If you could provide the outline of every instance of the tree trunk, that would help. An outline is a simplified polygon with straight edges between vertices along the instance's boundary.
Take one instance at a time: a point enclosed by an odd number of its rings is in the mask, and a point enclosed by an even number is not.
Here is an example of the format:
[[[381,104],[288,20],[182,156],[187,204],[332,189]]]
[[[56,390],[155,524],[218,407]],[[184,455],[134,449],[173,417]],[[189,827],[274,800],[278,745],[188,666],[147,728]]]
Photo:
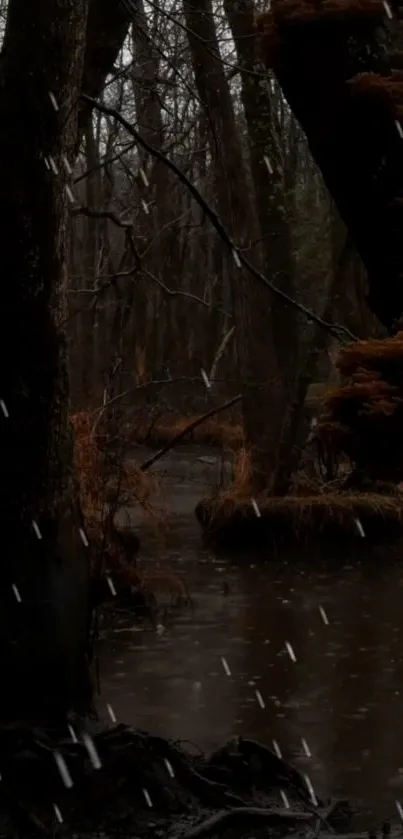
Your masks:
[[[0,396],[1,498],[0,511],[3,545],[1,586],[0,651],[2,667],[0,717],[60,717],[70,708],[81,709],[89,703],[90,694],[86,662],[87,594],[88,567],[79,529],[82,525],[75,484],[73,443],[68,418],[69,409],[65,338],[63,334],[67,206],[65,158],[72,162],[77,141],[77,112],[82,79],[88,0],[45,0],[27,5],[25,0],[10,0],[3,50],[0,61],[0,106],[2,117],[0,132],[0,272],[3,279],[2,304],[0,311]],[[45,164],[44,158],[52,158],[58,169],[57,176]],[[49,92],[55,96],[58,110],[53,107]]]
[[[344,0],[323,8],[303,2],[295,5],[273,1],[271,11],[259,18],[262,47],[269,65],[275,71],[285,97],[304,130],[314,158],[322,172],[324,179],[368,272],[369,295],[368,302],[372,311],[387,328],[393,330],[403,310],[403,250],[401,245],[403,174],[402,142],[403,88],[401,73],[393,71],[393,57],[386,48],[387,31],[395,32],[399,26],[395,16],[388,22],[383,4],[362,3],[362,7]]]
[[[257,209],[263,241],[263,247],[266,271],[278,287],[291,296],[295,297],[295,266],[291,228],[286,205],[283,139],[279,134],[271,89],[271,81],[265,70],[257,39],[253,37],[255,30],[255,0],[225,0],[224,5],[236,47],[238,63],[241,68],[241,92],[248,135],[251,172],[255,189]],[[271,303],[273,315],[273,330],[276,348],[288,389],[292,387],[298,355],[299,335],[298,312],[280,298],[273,296]]]
[[[261,239],[254,198],[249,186],[228,84],[220,57],[210,0],[202,0],[196,8],[192,0],[184,0],[185,16],[198,93],[207,110],[210,146],[215,174],[217,203],[221,218],[236,243],[257,266],[261,268],[261,251],[251,253],[252,243]],[[273,339],[271,304],[270,294],[242,269],[237,266],[231,255],[228,255],[228,269],[233,295],[237,345],[242,386],[244,420],[247,444],[251,451],[256,491],[271,486],[275,478],[277,463],[277,447],[281,426],[281,406],[283,402],[283,384]]]
[[[84,68],[82,84],[82,92],[96,99],[102,93],[105,80],[108,74],[112,72],[113,66],[126,38],[132,16],[127,10],[123,3],[109,0],[90,0],[87,21]],[[80,109],[79,118],[79,131],[77,135],[77,146],[82,134],[92,109],[86,102]]]

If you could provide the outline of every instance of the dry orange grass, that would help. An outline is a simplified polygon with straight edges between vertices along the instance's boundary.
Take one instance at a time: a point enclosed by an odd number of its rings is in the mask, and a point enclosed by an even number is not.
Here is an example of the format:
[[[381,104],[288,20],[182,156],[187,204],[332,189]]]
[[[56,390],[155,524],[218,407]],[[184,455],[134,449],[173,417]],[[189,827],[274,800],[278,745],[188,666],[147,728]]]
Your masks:
[[[104,553],[116,558],[119,553],[113,519],[117,510],[124,506],[130,506],[137,503],[161,525],[161,514],[156,512],[152,502],[159,491],[159,486],[156,477],[141,471],[136,465],[127,463],[123,458],[119,461],[109,458],[107,452],[101,447],[97,438],[91,435],[92,421],[89,413],[84,411],[71,416],[75,437],[75,457],[80,489],[80,499],[89,537],[95,548],[95,554]]]
[[[92,553],[93,563],[92,571],[96,575],[103,575],[106,570],[112,571],[114,581],[119,581],[129,588],[133,586],[143,592],[146,602],[151,595],[157,603],[172,607],[189,605],[191,600],[185,580],[169,568],[136,567],[129,561],[113,527],[113,514],[122,506],[137,503],[151,516],[160,537],[165,533],[166,517],[155,505],[155,499],[161,495],[158,481],[153,475],[143,472],[133,464],[111,462],[96,437],[91,436],[92,421],[88,412],[80,412],[71,417],[75,435],[75,455],[80,487],[81,503],[86,522],[86,529],[94,549]]]
[[[185,439],[189,442],[193,442],[202,445],[215,445],[224,446],[234,450],[242,446],[244,437],[242,424],[238,421],[233,422],[222,420],[218,417],[211,417],[191,431]],[[139,443],[148,443],[165,444],[182,432],[190,425],[201,416],[196,414],[187,416],[179,416],[172,414],[167,414],[159,419],[151,429],[149,421],[138,421],[131,431],[131,439]]]
[[[359,532],[357,520],[365,530],[374,527],[382,532],[396,535],[401,533],[403,526],[403,494],[387,495],[374,493],[330,492],[308,496],[290,496],[259,499],[258,503],[260,514],[258,519],[250,499],[241,500],[222,495],[214,500],[207,500],[201,503],[198,517],[206,531],[214,534],[215,538],[222,538],[223,543],[230,542],[232,533],[239,533],[239,527],[244,523],[249,527],[259,528],[262,538],[277,540],[299,539],[304,542],[328,536],[332,538],[338,533],[357,537]],[[263,525],[265,535],[260,529]]]

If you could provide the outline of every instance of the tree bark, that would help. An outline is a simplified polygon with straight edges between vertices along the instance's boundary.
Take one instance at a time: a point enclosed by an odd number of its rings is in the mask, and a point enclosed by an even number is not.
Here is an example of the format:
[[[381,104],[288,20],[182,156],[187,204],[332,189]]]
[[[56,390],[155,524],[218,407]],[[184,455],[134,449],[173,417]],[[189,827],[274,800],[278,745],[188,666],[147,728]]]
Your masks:
[[[91,698],[85,655],[86,650],[88,566],[79,528],[83,527],[75,484],[73,443],[68,418],[69,408],[65,337],[63,333],[67,208],[65,159],[73,161],[77,141],[78,105],[82,82],[88,0],[45,0],[27,5],[25,0],[10,0],[3,48],[0,58],[0,106],[2,117],[0,131],[0,273],[3,283],[0,313],[0,448],[1,452],[0,511],[3,550],[0,589],[0,654],[2,665],[2,689],[0,695],[0,717],[62,717],[70,708],[85,708]],[[44,158],[53,158],[59,174],[46,167]],[[53,107],[49,92],[55,96],[58,110]]]
[[[393,71],[393,56],[387,48],[388,30],[394,33],[399,26],[395,16],[389,22],[382,2],[357,5],[343,0],[322,8],[305,0],[295,5],[273,1],[270,12],[259,18],[262,47],[269,66],[275,71],[285,97],[304,130],[313,156],[322,172],[324,179],[367,270],[369,288],[368,303],[372,311],[388,329],[393,330],[403,310],[403,251],[401,245],[403,173],[402,146],[403,87],[401,74]]]
[[[210,147],[215,175],[217,204],[220,215],[238,247],[245,249],[251,261],[261,267],[261,249],[251,252],[253,243],[261,238],[254,196],[248,181],[229,89],[220,57],[210,0],[201,0],[196,9],[192,0],[184,0],[184,10],[198,94],[206,108]],[[255,490],[266,489],[274,483],[277,465],[277,447],[281,426],[281,406],[283,402],[283,383],[273,339],[271,303],[271,296],[228,255],[228,269],[232,290],[240,373],[242,385],[244,422],[247,443],[252,455]]]
[[[119,0],[90,0],[87,23],[82,92],[96,99],[102,92],[106,76],[111,73],[115,62],[127,35],[132,17]],[[77,142],[79,142],[84,130],[85,125],[90,116],[92,109],[85,103],[80,109],[79,118],[79,131],[77,135]]]
[[[256,196],[257,209],[263,241],[263,249],[266,272],[281,289],[291,296],[295,297],[295,267],[291,229],[286,204],[286,194],[284,164],[284,149],[277,129],[270,78],[265,71],[257,39],[253,37],[255,30],[255,0],[225,0],[224,5],[236,47],[238,63],[241,68],[241,92],[248,135],[251,172]],[[296,310],[277,297],[273,297],[271,303],[274,336],[276,348],[288,389],[292,387],[298,356],[299,334],[298,316]]]

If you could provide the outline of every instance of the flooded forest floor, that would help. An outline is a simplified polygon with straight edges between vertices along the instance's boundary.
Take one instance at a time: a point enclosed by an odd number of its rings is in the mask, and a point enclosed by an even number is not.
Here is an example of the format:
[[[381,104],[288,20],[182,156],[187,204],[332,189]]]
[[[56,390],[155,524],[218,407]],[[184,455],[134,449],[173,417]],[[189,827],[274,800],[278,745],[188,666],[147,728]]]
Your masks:
[[[222,470],[217,449],[188,444],[171,452],[153,467],[161,478],[161,504],[167,526],[161,529],[137,508],[124,511],[124,523],[131,522],[142,539],[138,566],[154,588],[158,606],[158,624],[136,622],[126,609],[105,614],[97,650],[99,669],[98,720],[91,731],[100,765],[80,738],[75,744],[69,734],[55,746],[50,732],[36,732],[32,743],[25,731],[19,732],[20,754],[6,760],[8,732],[0,731],[1,773],[0,796],[1,806],[0,832],[3,836],[152,837],[192,839],[219,835],[231,839],[271,836],[333,836],[342,833],[351,837],[383,826],[383,835],[401,831],[399,814],[403,792],[403,628],[402,597],[403,575],[399,558],[389,556],[388,549],[376,557],[360,549],[360,556],[312,555],[294,548],[292,553],[219,555],[204,543],[194,512],[198,500],[219,485]],[[334,800],[350,800],[353,817],[343,807],[333,810]],[[72,787],[55,757],[55,748],[66,764]],[[134,452],[139,463],[151,452],[142,448]]]
[[[100,648],[101,692],[98,705],[101,718],[106,718],[105,705],[111,704],[118,720],[160,736],[191,742],[208,754],[235,736],[249,737],[272,747],[273,740],[279,744],[282,754],[311,779],[317,794],[350,798],[361,813],[364,827],[396,813],[396,802],[403,793],[403,621],[402,598],[403,574],[400,559],[386,549],[375,557],[360,546],[360,555],[312,555],[294,548],[291,554],[278,556],[250,555],[220,556],[204,545],[194,513],[195,504],[220,482],[219,453],[213,448],[188,445],[171,452],[153,467],[161,476],[169,526],[164,538],[158,539],[152,525],[133,511],[132,519],[141,537],[140,567],[154,575],[161,606],[161,624],[157,631],[149,624],[119,626],[106,631]],[[172,591],[167,579],[183,581],[191,597],[191,605],[177,612],[171,607]],[[138,450],[135,458],[141,461],[149,452]],[[290,645],[296,661],[290,658]]]

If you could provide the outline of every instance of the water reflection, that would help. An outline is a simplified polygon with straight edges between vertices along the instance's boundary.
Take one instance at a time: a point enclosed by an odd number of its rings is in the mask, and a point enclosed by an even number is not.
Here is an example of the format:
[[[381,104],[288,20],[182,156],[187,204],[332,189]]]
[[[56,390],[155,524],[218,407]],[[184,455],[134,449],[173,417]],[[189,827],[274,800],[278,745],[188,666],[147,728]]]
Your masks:
[[[314,564],[300,558],[298,562],[277,561],[263,565],[232,566],[201,549],[198,531],[192,520],[179,520],[173,544],[165,551],[164,561],[184,572],[194,600],[194,612],[183,614],[159,638],[152,630],[119,632],[102,648],[103,706],[110,702],[118,719],[169,737],[194,741],[205,749],[213,749],[234,734],[248,735],[269,743],[275,738],[283,751],[305,769],[320,793],[345,795],[370,807],[375,815],[384,816],[395,811],[395,799],[403,796],[402,662],[403,658],[402,569],[388,561],[357,564]],[[288,640],[297,656],[294,664],[285,647]],[[301,738],[306,740],[313,757],[304,756]],[[221,657],[225,657],[232,675],[227,676]],[[325,625],[319,609],[324,607],[329,623]],[[255,692],[260,691],[264,708]]]

